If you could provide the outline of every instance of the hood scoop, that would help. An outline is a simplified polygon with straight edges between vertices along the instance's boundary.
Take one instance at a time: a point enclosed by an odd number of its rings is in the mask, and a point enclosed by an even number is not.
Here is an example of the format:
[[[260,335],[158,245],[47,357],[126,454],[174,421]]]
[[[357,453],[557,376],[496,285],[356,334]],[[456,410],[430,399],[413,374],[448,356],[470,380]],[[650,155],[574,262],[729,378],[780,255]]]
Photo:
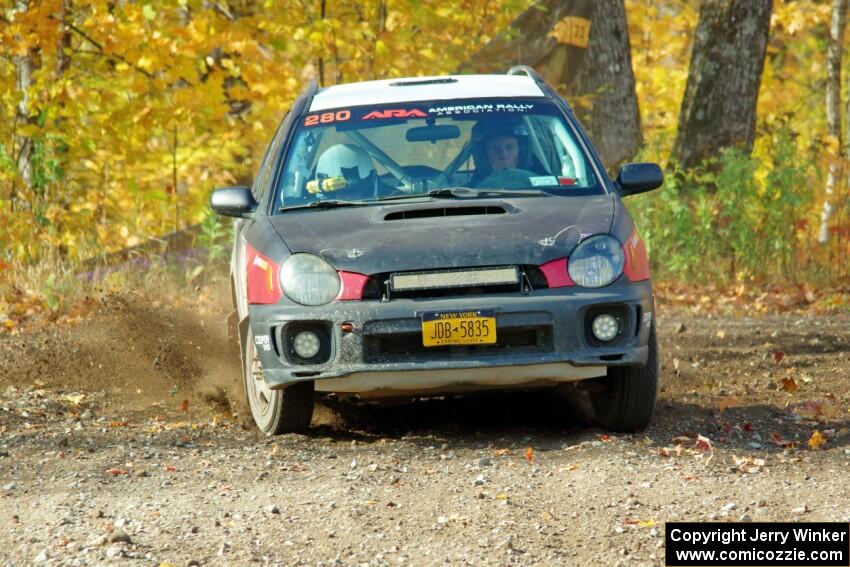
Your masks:
[[[439,207],[397,211],[389,213],[384,217],[384,221],[392,221],[423,218],[465,216],[482,215],[494,215],[505,214],[507,211],[502,206],[465,206],[461,207]]]

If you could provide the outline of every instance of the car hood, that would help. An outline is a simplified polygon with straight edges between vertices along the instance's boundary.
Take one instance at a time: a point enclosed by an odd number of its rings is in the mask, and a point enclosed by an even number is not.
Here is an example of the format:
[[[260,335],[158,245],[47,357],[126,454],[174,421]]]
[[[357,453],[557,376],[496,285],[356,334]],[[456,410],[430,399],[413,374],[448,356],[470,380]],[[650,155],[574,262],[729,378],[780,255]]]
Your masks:
[[[592,234],[609,233],[614,213],[614,197],[610,195],[591,196],[503,198],[497,199],[438,199],[421,202],[327,209],[299,209],[272,216],[270,221],[291,251],[318,254],[329,260],[336,269],[369,274],[397,271],[518,264],[538,265],[567,256],[582,238]]]

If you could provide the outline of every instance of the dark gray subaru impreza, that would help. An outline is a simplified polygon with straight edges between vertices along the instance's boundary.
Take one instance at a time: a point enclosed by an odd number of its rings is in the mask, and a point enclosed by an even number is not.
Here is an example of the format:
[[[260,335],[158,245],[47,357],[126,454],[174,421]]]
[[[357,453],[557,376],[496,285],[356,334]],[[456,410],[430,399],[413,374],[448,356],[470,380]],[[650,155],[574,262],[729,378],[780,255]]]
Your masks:
[[[520,67],[501,75],[454,76],[385,80],[308,89],[283,120],[269,146],[253,186],[219,189],[212,194],[212,209],[238,219],[231,268],[234,311],[228,320],[241,348],[246,394],[256,425],[267,434],[305,430],[311,421],[314,391],[365,398],[419,396],[490,389],[551,387],[563,382],[586,381],[598,422],[613,430],[632,431],[644,428],[651,419],[658,387],[658,361],[653,298],[646,250],[620,197],[660,187],[663,173],[656,164],[628,164],[610,181],[591,144],[566,102],[530,68]]]

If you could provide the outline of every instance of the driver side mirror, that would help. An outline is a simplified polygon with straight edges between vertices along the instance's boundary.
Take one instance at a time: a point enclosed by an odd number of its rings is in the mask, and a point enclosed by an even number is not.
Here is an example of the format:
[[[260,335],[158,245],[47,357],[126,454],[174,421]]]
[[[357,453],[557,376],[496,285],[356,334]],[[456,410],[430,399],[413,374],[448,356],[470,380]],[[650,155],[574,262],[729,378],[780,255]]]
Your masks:
[[[642,193],[658,188],[663,184],[664,180],[663,172],[658,164],[652,163],[629,163],[622,166],[615,181],[618,191],[621,197]]]
[[[211,208],[217,213],[221,215],[239,218],[243,218],[255,211],[258,205],[251,192],[250,188],[241,186],[216,189],[212,194],[210,202]]]

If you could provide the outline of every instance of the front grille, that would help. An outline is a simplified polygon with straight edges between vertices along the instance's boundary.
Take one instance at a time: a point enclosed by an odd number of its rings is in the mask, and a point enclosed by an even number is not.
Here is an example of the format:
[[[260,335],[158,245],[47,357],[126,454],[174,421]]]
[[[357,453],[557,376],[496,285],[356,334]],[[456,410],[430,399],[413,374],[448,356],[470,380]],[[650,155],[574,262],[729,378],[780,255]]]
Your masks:
[[[520,283],[520,275],[518,269],[514,266],[504,266],[506,267],[485,268],[458,270],[446,270],[423,272],[413,272],[395,273],[390,276],[391,289],[393,292],[412,291],[447,288],[496,286],[505,285],[516,285]]]
[[[515,283],[495,285],[477,285],[450,287],[437,287],[426,289],[392,290],[389,284],[393,273],[378,274],[371,276],[364,287],[362,300],[386,300],[406,298],[417,299],[426,298],[459,297],[522,292],[548,288],[548,283],[543,273],[538,266],[528,265],[518,266],[519,274],[519,281]],[[447,270],[447,272],[458,272],[458,270]]]
[[[364,359],[367,364],[420,361],[447,360],[458,358],[478,358],[503,355],[545,353],[552,351],[552,327],[547,325],[498,328],[497,343],[493,345],[477,345],[426,347],[422,344],[422,332],[413,332],[373,335],[364,337]]]

